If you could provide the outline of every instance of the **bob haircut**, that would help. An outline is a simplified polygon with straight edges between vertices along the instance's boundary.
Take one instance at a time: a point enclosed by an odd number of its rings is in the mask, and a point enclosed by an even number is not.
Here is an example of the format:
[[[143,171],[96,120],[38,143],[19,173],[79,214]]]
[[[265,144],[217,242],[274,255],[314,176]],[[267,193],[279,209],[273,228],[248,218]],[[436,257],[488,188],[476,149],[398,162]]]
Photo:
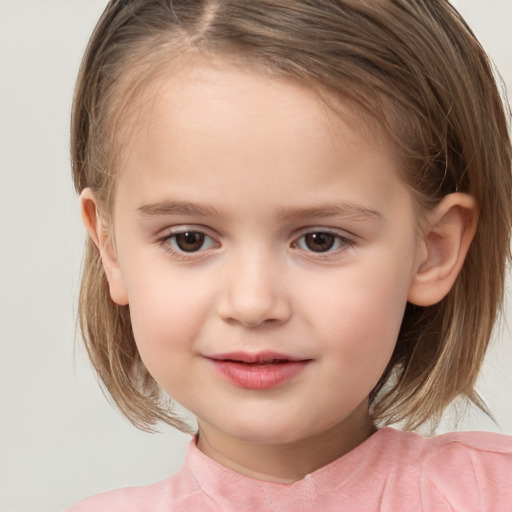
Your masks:
[[[73,106],[71,146],[74,181],[78,193],[88,186],[96,193],[100,215],[110,234],[117,173],[122,171],[122,156],[131,112],[138,96],[174,59],[192,54],[220,59],[276,76],[291,77],[318,92],[333,94],[353,106],[367,126],[381,130],[401,154],[401,175],[415,195],[419,218],[445,196],[458,190],[474,196],[480,213],[477,231],[462,269],[451,291],[440,303],[427,307],[407,305],[394,353],[370,399],[372,413],[379,424],[401,421],[405,429],[414,429],[428,421],[435,421],[456,397],[464,397],[487,412],[474,387],[502,301],[511,222],[511,150],[506,114],[487,56],[467,25],[447,0],[180,0],[110,0],[91,38],[80,69]],[[160,420],[190,433],[140,359],[131,327],[129,306],[118,306],[111,300],[99,253],[90,238],[87,243],[79,305],[80,327],[92,364],[114,402],[137,427],[151,431]]]

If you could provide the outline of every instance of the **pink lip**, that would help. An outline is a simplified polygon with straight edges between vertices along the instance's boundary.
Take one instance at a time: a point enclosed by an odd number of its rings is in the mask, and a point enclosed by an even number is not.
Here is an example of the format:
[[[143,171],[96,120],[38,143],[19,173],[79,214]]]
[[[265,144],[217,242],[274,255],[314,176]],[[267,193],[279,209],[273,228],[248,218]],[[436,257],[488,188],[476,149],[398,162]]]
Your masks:
[[[218,354],[208,357],[220,373],[231,382],[241,388],[259,390],[266,390],[274,388],[293,378],[300,373],[311,359],[301,359],[273,352],[262,352],[255,354],[241,352],[235,353]]]

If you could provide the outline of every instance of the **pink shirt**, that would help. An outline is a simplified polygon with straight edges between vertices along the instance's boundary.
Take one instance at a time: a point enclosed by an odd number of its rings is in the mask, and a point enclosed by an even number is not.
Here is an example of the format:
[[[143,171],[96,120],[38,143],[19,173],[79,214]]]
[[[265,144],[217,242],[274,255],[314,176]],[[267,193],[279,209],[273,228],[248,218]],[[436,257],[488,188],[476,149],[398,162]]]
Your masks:
[[[512,512],[512,437],[481,432],[461,432],[426,438],[414,433],[400,431],[387,427],[380,430],[356,448],[328,465],[292,484],[281,484],[261,481],[243,476],[213,461],[199,451],[193,440],[190,444],[183,468],[174,476],[162,482],[147,486],[130,488],[104,493],[85,500],[71,508],[68,512],[120,512],[227,511],[240,512],[249,511],[298,512],[302,511],[399,512],[442,512],[446,511],[469,512]]]

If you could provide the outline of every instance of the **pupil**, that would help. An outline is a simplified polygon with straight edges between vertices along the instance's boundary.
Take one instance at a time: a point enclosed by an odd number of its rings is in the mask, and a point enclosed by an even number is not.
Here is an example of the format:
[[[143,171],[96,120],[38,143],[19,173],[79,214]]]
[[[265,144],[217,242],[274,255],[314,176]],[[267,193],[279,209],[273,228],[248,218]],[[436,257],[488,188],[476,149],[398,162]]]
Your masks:
[[[176,243],[181,250],[187,252],[193,252],[199,250],[204,243],[205,234],[198,232],[184,232],[176,235]]]
[[[334,246],[335,240],[335,236],[328,233],[312,233],[305,236],[305,243],[309,249],[315,252],[326,252]]]

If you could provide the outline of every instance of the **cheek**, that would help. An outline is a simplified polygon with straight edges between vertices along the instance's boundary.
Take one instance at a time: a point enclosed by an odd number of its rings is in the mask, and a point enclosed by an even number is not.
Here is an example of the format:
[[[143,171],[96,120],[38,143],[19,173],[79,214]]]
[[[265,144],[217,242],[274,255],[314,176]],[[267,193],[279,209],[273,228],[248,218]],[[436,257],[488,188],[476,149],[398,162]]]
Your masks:
[[[401,270],[401,265],[380,259],[377,264],[361,266],[361,271],[347,269],[329,283],[315,287],[310,306],[310,316],[320,337],[328,346],[332,364],[337,366],[339,371],[352,372],[358,377],[366,378],[365,373],[374,381],[379,378],[390,358],[396,343],[406,304],[409,280]]]
[[[130,282],[127,287],[132,325],[137,346],[143,360],[151,373],[163,364],[168,364],[172,361],[177,361],[186,354],[190,354],[196,340],[200,337],[206,316],[211,309],[209,299],[203,288],[194,285],[189,282],[185,283],[175,275],[167,275],[164,271],[160,272],[156,268],[144,271],[144,279]]]

